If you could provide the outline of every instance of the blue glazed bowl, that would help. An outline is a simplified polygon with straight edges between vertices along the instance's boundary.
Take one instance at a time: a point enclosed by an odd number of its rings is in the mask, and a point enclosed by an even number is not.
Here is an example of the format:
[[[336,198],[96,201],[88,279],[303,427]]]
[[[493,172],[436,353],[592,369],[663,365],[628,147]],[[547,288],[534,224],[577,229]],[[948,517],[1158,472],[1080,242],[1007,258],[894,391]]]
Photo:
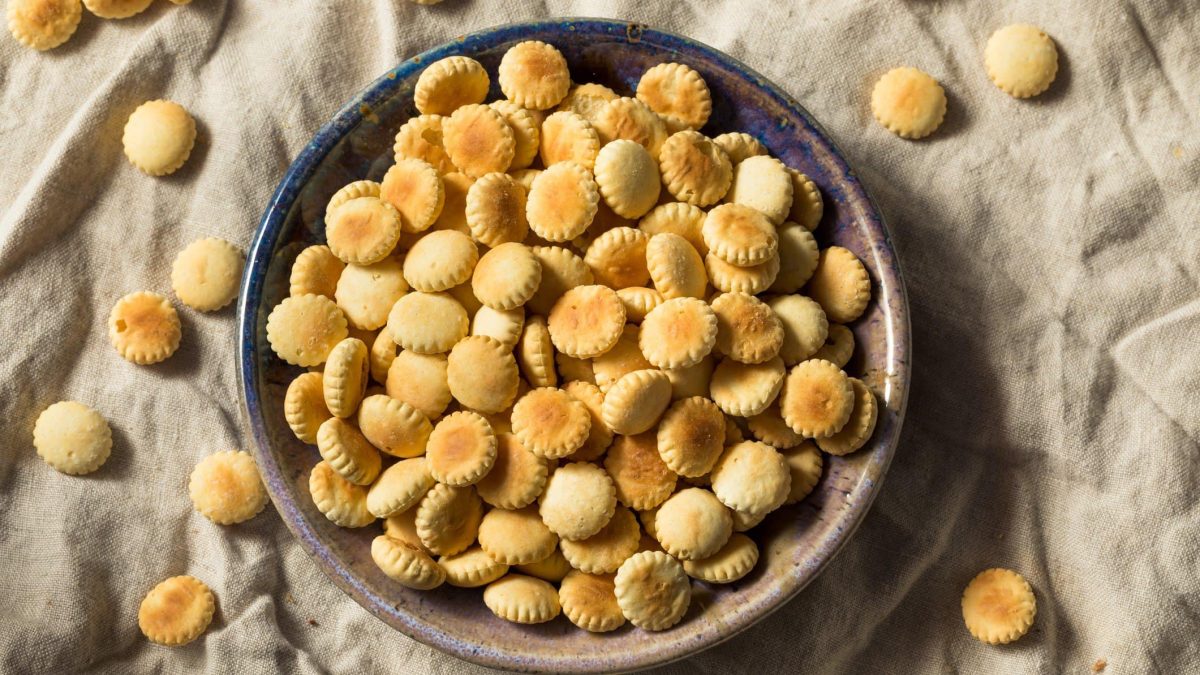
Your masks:
[[[902,422],[909,384],[910,331],[906,298],[897,260],[881,216],[852,170],[817,123],[788,95],[734,58],[683,37],[616,20],[573,19],[506,25],[464,37],[402,62],[343,107],[314,137],[291,166],[270,201],[251,246],[239,303],[240,377],[246,418],[255,441],[258,464],[279,514],[332,581],[372,613],[405,634],[462,659],[493,667],[524,671],[582,672],[634,670],[686,657],[729,638],[783,605],[811,581],[846,542],[869,508],[892,457]],[[270,310],[287,295],[290,265],[302,247],[324,241],[323,211],[330,196],[345,183],[366,178],[379,180],[392,161],[392,138],[402,123],[416,114],[411,95],[420,70],[437,59],[462,53],[481,61],[493,75],[491,99],[499,97],[494,74],[505,49],[522,40],[543,40],[563,50],[576,81],[600,82],[629,95],[646,68],[665,61],[684,62],[702,73],[713,94],[713,114],[703,132],[745,131],[757,137],[773,155],[810,176],[821,189],[827,206],[817,233],[822,246],[836,244],[849,248],[865,262],[873,280],[873,299],[865,315],[852,326],[858,345],[848,370],[859,373],[882,399],[878,424],[870,444],[851,456],[827,458],[825,473],[813,494],[801,503],[775,512],[754,533],[763,554],[755,571],[735,584],[714,587],[695,581],[691,607],[683,621],[668,631],[650,634],[627,625],[611,634],[593,635],[577,629],[563,618],[539,626],[521,626],[496,619],[482,603],[480,590],[443,587],[430,592],[411,591],[389,580],[371,561],[368,544],[380,531],[377,526],[351,530],[334,527],[314,506],[307,490],[308,473],[320,458],[315,448],[297,441],[285,423],[282,403],[287,384],[301,371],[275,358],[266,339],[265,324]]]

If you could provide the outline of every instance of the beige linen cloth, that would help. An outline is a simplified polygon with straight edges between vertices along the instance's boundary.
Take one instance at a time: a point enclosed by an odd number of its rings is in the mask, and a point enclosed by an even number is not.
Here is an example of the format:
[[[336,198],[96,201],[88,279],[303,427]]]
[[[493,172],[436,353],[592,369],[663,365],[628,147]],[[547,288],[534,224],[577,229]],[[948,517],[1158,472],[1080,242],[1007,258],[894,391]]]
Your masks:
[[[536,2],[453,0],[429,8],[397,0],[199,0],[181,8],[160,0],[143,15],[124,21],[85,20],[66,46],[40,55],[0,35],[0,672],[468,673],[482,670],[404,638],[344,596],[303,552],[272,508],[239,527],[217,527],[194,512],[185,491],[188,472],[205,455],[251,442],[239,423],[233,308],[207,315],[182,308],[183,347],[165,364],[142,368],[122,361],[107,341],[105,319],[120,295],[143,289],[170,293],[169,268],[175,253],[196,237],[218,236],[246,246],[277,180],[308,139],[348,98],[398,61],[468,31],[553,15],[628,18],[688,35],[740,58],[794,95],[827,128],[880,204],[895,237],[912,305],[914,383],[903,438],[881,494],[854,538],[813,584],[782,610],[738,637],[662,672],[1083,673],[1103,657],[1111,673],[1200,672],[1200,405],[1200,7],[1193,0],[971,2],[967,0],[743,0],[739,2]],[[974,574],[992,565],[1018,569],[1034,586],[1040,612],[1031,634],[1007,648],[988,647],[968,636],[960,617],[959,593]],[[61,398],[87,402],[111,420],[115,444],[109,463],[90,477],[69,477],[51,470],[33,452],[30,430],[39,411]],[[157,180],[139,174],[121,155],[121,128],[138,103],[161,96],[183,103],[200,121],[199,144],[179,175]],[[1051,91],[1031,101],[1012,100],[988,82],[980,55],[991,31],[1018,20],[1042,26],[1059,44],[1061,67]],[[930,72],[948,89],[949,114],[935,137],[917,143],[897,139],[871,119],[869,87],[885,70],[904,63]],[[219,597],[220,614],[204,638],[179,650],[153,646],[137,631],[136,608],[149,587],[183,572],[204,579]]]

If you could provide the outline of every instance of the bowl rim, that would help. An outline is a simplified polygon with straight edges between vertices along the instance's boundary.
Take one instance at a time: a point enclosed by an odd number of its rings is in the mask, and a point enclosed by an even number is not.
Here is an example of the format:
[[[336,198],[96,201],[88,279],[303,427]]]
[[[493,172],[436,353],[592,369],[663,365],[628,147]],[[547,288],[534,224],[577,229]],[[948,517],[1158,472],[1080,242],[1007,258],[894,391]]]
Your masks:
[[[410,631],[387,618],[365,601],[373,595],[346,567],[333,564],[318,553],[317,540],[294,499],[283,488],[287,481],[276,461],[264,462],[271,442],[262,421],[258,392],[256,316],[272,251],[298,195],[287,195],[290,189],[304,184],[338,143],[370,113],[375,102],[391,98],[395,82],[415,73],[433,60],[458,53],[466,42],[516,30],[559,30],[568,34],[578,27],[622,30],[633,40],[647,36],[676,41],[743,75],[780,105],[797,113],[812,128],[843,170],[843,180],[855,184],[876,220],[896,283],[887,293],[890,301],[887,342],[892,349],[899,343],[900,353],[892,356],[895,372],[887,371],[890,377],[884,396],[889,403],[897,397],[895,424],[882,448],[883,452],[864,467],[864,483],[872,484],[858,495],[853,514],[833,536],[829,553],[817,562],[812,573],[771,606],[703,644],[671,645],[639,663],[635,669],[656,667],[687,658],[722,643],[768,617],[796,597],[838,555],[861,524],[882,487],[882,483],[896,451],[904,423],[911,384],[911,325],[907,294],[898,257],[884,215],[826,130],[797,100],[748,65],[722,51],[694,39],[634,21],[588,17],[559,17],[494,25],[458,37],[407,58],[363,88],[322,125],[290,165],[272,195],[251,241],[237,302],[238,351],[238,380],[243,428],[249,428],[265,486],[281,518],[301,546],[335,585],[373,615],[411,638],[460,659],[487,667],[528,670],[530,665],[504,656],[491,657],[483,650],[462,650],[462,643],[431,629]],[[885,263],[874,248],[876,270]],[[580,668],[576,672],[599,672],[593,668]],[[897,344],[896,330],[904,337]]]

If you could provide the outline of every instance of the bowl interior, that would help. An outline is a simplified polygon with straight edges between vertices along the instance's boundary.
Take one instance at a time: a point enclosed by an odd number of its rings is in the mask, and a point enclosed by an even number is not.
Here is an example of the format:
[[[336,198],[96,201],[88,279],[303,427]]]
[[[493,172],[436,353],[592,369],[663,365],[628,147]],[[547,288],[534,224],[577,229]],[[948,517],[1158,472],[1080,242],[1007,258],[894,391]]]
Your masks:
[[[628,23],[590,19],[553,21],[505,26],[462,38],[401,63],[343,108],[301,153],[280,185],[252,243],[240,304],[240,368],[247,418],[257,445],[257,459],[275,505],[298,539],[335,583],[371,612],[404,633],[464,659],[495,667],[556,672],[636,669],[690,655],[733,635],[780,606],[814,578],[850,535],[870,505],[896,445],[908,387],[909,326],[903,286],[886,228],[865,190],[824,133],[795,101],[733,58],[687,39]],[[873,299],[866,314],[852,326],[858,345],[851,366],[882,397],[877,431],[868,446],[848,457],[827,459],[823,478],[809,499],[775,512],[754,532],[763,554],[756,569],[741,581],[723,587],[696,582],[690,611],[679,625],[662,633],[647,633],[628,626],[600,637],[578,630],[563,618],[539,626],[521,626],[496,619],[482,603],[480,590],[443,587],[431,592],[411,591],[391,581],[371,562],[368,543],[381,532],[378,525],[350,531],[333,525],[314,506],[306,488],[309,471],[320,458],[315,447],[298,442],[286,425],[281,404],[289,381],[302,371],[275,358],[264,335],[268,312],[287,295],[290,265],[303,246],[324,242],[324,208],[331,195],[345,183],[366,178],[378,180],[392,163],[391,142],[398,127],[416,113],[411,92],[424,65],[447,55],[466,54],[482,62],[494,79],[490,100],[500,97],[494,74],[503,52],[518,41],[545,40],[564,52],[576,82],[600,82],[630,96],[642,72],[656,63],[679,60],[701,72],[713,94],[713,115],[703,131],[710,136],[729,131],[747,131],[765,144],[773,155],[810,176],[822,189],[826,210],[817,234],[822,246],[833,243],[852,249],[867,265],[873,281]]]

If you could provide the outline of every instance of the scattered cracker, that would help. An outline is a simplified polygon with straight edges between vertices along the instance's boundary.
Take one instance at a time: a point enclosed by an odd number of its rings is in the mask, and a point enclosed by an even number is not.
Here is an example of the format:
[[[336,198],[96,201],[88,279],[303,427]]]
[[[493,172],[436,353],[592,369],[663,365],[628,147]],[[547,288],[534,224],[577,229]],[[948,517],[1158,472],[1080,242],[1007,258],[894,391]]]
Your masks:
[[[413,92],[414,103],[419,111],[424,114],[448,115],[464,105],[481,103],[486,97],[490,82],[487,72],[479,62],[464,56],[451,56],[432,63],[419,76]]]
[[[329,353],[323,372],[323,394],[326,405],[334,416],[345,418],[354,414],[364,394],[368,378],[367,349],[365,344],[356,338],[347,338],[338,343]]]
[[[349,528],[356,528],[368,525],[375,521],[375,517],[367,508],[366,503],[367,493],[364,487],[349,482],[326,461],[321,461],[314,466],[309,477],[309,490],[314,503],[320,512],[336,525]]]
[[[664,143],[658,157],[664,185],[670,194],[681,202],[703,207],[714,205],[727,193],[732,182],[733,166],[725,152],[710,139],[696,131],[684,130],[673,134]]]
[[[718,406],[706,398],[696,396],[679,400],[673,403],[663,416],[657,429],[657,449],[664,463],[674,472],[686,477],[697,477],[707,474],[720,456],[724,448],[726,418]]]
[[[154,100],[141,104],[130,116],[124,128],[122,140],[125,154],[131,163],[144,173],[153,176],[161,176],[173,173],[187,161],[194,146],[196,135],[196,123],[187,110],[177,103],[166,100]],[[10,20],[14,12],[10,6]]]
[[[240,523],[250,519],[262,511],[268,501],[268,495],[260,477],[254,458],[247,453],[239,451],[226,451],[210,455],[197,464],[190,475],[189,484],[189,495],[196,510],[214,523],[225,525]]]
[[[734,533],[729,538],[725,545],[710,557],[697,560],[683,560],[682,564],[685,571],[690,577],[710,583],[724,584],[740,580],[753,569],[759,559],[759,550],[753,540],[741,533]]]
[[[322,374],[310,372],[299,375],[289,384],[284,400],[284,413],[289,426],[298,439],[306,443],[315,444],[317,431],[321,424],[332,416],[324,402]]]
[[[468,190],[466,202],[466,222],[474,238],[488,247],[496,247],[507,242],[519,242],[525,239],[528,232],[526,213],[526,190],[510,176],[502,173],[491,173],[477,180]]]
[[[181,337],[181,325],[177,312],[166,297],[156,293],[142,291],[129,294],[120,299],[111,310],[108,321],[109,339],[118,352],[125,360],[141,365],[147,365],[160,362],[171,356],[178,348]]]
[[[321,455],[328,465],[349,482],[361,486],[370,485],[381,471],[381,458],[377,450],[362,434],[356,427],[338,417],[332,417],[320,426],[317,436],[317,445]]]
[[[607,524],[615,512],[617,497],[613,481],[603,469],[591,463],[575,462],[559,467],[550,477],[544,491],[539,499],[539,513],[546,526],[560,537],[567,540],[581,540],[592,536]]]
[[[309,294],[287,297],[273,309],[267,320],[267,336],[272,348],[278,356],[288,363],[305,367],[318,365],[324,362],[335,345],[348,336],[347,322],[343,313],[332,300],[325,296]]]
[[[539,151],[543,164],[548,167],[560,162],[573,161],[589,170],[593,168],[601,146],[598,134],[589,121],[575,112],[561,111],[548,116],[541,126],[541,143]]]
[[[406,587],[418,590],[428,590],[444,584],[446,576],[445,572],[428,553],[408,542],[394,539],[385,535],[375,537],[371,545],[371,555],[374,562],[388,577]]]
[[[710,386],[710,398],[727,414],[742,417],[749,417],[760,413],[775,400],[783,386],[786,371],[783,361],[778,356],[759,364],[743,364],[730,359],[723,360],[714,369]]]
[[[528,247],[516,242],[508,242],[499,245],[484,254],[475,267],[471,282],[474,294],[484,305],[497,310],[511,310],[521,307],[534,295],[541,281],[541,263]]]
[[[565,58],[554,46],[538,41],[525,41],[515,45],[506,51],[498,68],[498,77],[501,89],[508,99],[523,107],[536,110],[546,110],[555,106],[566,97],[571,83],[570,75]]]
[[[364,197],[372,197],[379,198],[381,194],[381,185],[377,182],[369,180],[357,180],[344,186],[334,193],[327,204],[325,214],[325,221],[329,221],[334,210],[352,199]]]
[[[682,236],[671,233],[663,233],[652,236],[646,247],[646,263],[648,271],[656,289],[667,299],[683,297],[702,298],[708,285],[708,281],[702,258],[692,245]]]
[[[638,81],[636,97],[652,110],[662,116],[670,128],[675,131],[682,129],[699,129],[707,122],[712,110],[711,94],[705,82],[698,72],[688,66],[678,63],[661,63],[647,70]]]
[[[874,394],[866,384],[855,378],[848,378],[854,390],[854,404],[848,421],[839,431],[827,437],[817,439],[817,444],[823,451],[836,456],[846,455],[863,447],[874,431],[878,413],[878,404]]]
[[[785,505],[801,501],[811,493],[820,479],[823,468],[823,460],[821,452],[813,442],[805,440],[793,448],[781,450],[789,469],[791,480],[788,498],[784,501]]]
[[[496,508],[485,514],[479,528],[479,542],[484,551],[495,561],[508,565],[527,564],[546,558],[558,544],[558,537],[542,520],[536,507],[528,506],[520,509],[512,510]]]
[[[602,147],[595,160],[595,179],[607,205],[618,215],[628,218],[639,218],[656,205],[662,187],[657,164],[651,151],[634,141],[616,138]]]
[[[763,292],[773,284],[780,270],[780,259],[777,254],[762,264],[746,267],[740,267],[726,262],[710,252],[705,258],[705,268],[711,283],[715,288],[723,292],[741,292],[753,295]]]
[[[635,98],[620,97],[606,103],[596,115],[593,123],[602,145],[606,145],[618,140],[628,140],[643,146],[651,158],[657,158],[662,146],[669,134],[665,121],[642,101]]]
[[[791,475],[786,461],[780,453],[767,444],[753,441],[744,441],[728,447],[711,472],[712,489],[718,499],[730,509],[750,514],[767,514],[782,505],[789,495]]]
[[[345,264],[334,255],[327,245],[312,245],[302,250],[292,265],[289,282],[290,284],[289,295],[294,296],[312,294],[325,296],[331,299],[335,299],[336,287]]]
[[[526,213],[530,228],[539,236],[551,242],[570,241],[584,232],[591,223],[597,211],[600,195],[598,187],[590,171],[579,163],[572,161],[562,161],[549,166],[534,179],[526,205]]]
[[[7,9],[7,18],[9,30],[17,41],[26,46],[39,51],[49,50],[64,43],[74,34],[82,15],[82,8],[79,0],[10,0]]]
[[[603,85],[594,83],[584,83],[572,86],[567,95],[560,103],[557,108],[558,111],[567,111],[579,114],[591,124],[603,108],[604,104],[619,97],[612,89]]]
[[[454,171],[454,166],[444,149],[443,142],[442,124],[445,118],[438,114],[423,114],[409,119],[404,123],[396,134],[393,149],[395,161],[409,158],[418,159],[426,162],[432,166],[441,174],[447,174]],[[374,196],[380,196],[377,191]]]
[[[473,588],[487,585],[507,574],[510,566],[495,562],[481,547],[475,546],[452,556],[443,556],[439,558],[438,563],[446,575],[446,582],[453,586],[467,588]]]
[[[763,264],[778,253],[778,233],[771,221],[757,209],[734,203],[717,206],[708,213],[702,229],[702,234],[710,253],[726,262],[739,267],[750,267]]]
[[[637,551],[640,535],[640,528],[637,520],[630,510],[622,506],[617,506],[612,518],[601,530],[585,539],[574,541],[564,539],[560,544],[561,551],[573,568],[589,574],[615,573],[622,563]]]
[[[779,353],[785,364],[790,367],[812,356],[825,342],[830,327],[824,311],[815,300],[801,295],[781,295],[770,299],[768,304],[780,322],[783,330],[783,338]]]
[[[388,371],[387,380],[385,384],[387,395],[412,406],[431,420],[441,415],[453,398],[448,385],[447,370],[448,360],[446,354],[435,354],[425,355],[406,350],[397,355]]]
[[[988,76],[997,87],[1015,98],[1028,98],[1044,92],[1055,79],[1058,69],[1058,54],[1053,40],[1039,28],[1026,24],[1013,24],[997,30],[989,39],[985,49],[984,58]]]
[[[782,323],[771,307],[754,296],[742,293],[724,293],[713,299],[711,305],[717,321],[716,349],[736,361],[752,364],[761,363],[776,356],[784,342],[785,334]]]
[[[808,285],[808,294],[822,306],[829,320],[838,323],[849,323],[863,314],[871,297],[871,281],[865,267],[853,252],[838,246],[832,246],[820,252],[818,264]]]
[[[430,233],[419,239],[405,257],[403,265],[404,278],[412,288],[424,292],[437,292],[444,291],[468,281],[471,277],[479,257],[475,242],[468,235],[452,230],[438,230]]]
[[[584,260],[596,282],[614,289],[644,286],[650,278],[646,253],[649,239],[642,231],[628,227],[615,227],[596,238],[588,248]]]
[[[725,197],[725,201],[753,208],[763,214],[775,225],[781,224],[790,213],[793,200],[793,179],[787,167],[779,160],[768,155],[748,157],[734,167],[732,183]]]
[[[387,518],[410,509],[419,503],[436,482],[430,471],[429,461],[424,457],[416,457],[397,462],[383,471],[367,491],[366,508],[376,517]]]
[[[900,67],[888,71],[876,83],[871,96],[871,107],[876,120],[883,126],[900,137],[914,140],[928,136],[940,126],[946,113],[947,100],[943,89],[934,78],[916,68]]]
[[[499,433],[496,437],[497,443],[495,460],[491,470],[475,484],[480,497],[491,506],[504,509],[520,509],[533,503],[541,493],[548,477],[547,461],[539,457],[523,446],[517,437],[510,433]]]
[[[656,367],[666,369],[685,368],[696,364],[711,352],[716,343],[718,331],[718,321],[712,307],[697,298],[681,297],[665,301],[648,314],[642,324],[639,339],[640,348],[648,361]]]
[[[802,362],[793,367],[787,378],[780,396],[780,409],[783,418],[794,431],[808,438],[826,438],[836,433],[846,425],[855,408],[855,392],[850,379],[835,365],[826,361],[812,359]]]
[[[1033,624],[1037,609],[1035,596],[1030,585],[1020,574],[1007,569],[993,568],[982,572],[969,583],[962,596],[962,609],[964,621],[971,634],[981,641],[990,644],[1006,644],[1014,641],[1026,634]]]
[[[60,472],[72,475],[80,475],[90,473],[100,468],[111,454],[112,442],[112,433],[107,421],[95,410],[81,403],[73,401],[62,401],[49,406],[39,414],[33,429],[33,443],[39,456],[49,465]]]
[[[697,206],[678,202],[659,205],[642,217],[638,225],[639,229],[652,237],[657,234],[672,233],[683,237],[692,245],[702,258],[710,252],[703,238],[702,229],[707,214]]]
[[[393,206],[400,217],[400,225],[403,232],[416,233],[425,231],[437,220],[445,205],[446,194],[444,186],[436,168],[428,162],[418,158],[399,158],[388,170],[381,183],[380,199]]]
[[[625,623],[625,618],[617,602],[615,592],[615,574],[589,574],[573,569],[563,578],[558,593],[563,612],[571,622],[580,628],[595,633],[609,632],[618,628]]]
[[[509,169],[511,171],[529,167],[538,156],[538,152],[540,140],[540,123],[528,110],[510,101],[500,100],[488,104],[503,115],[506,122],[514,133],[514,156]]]
[[[395,302],[410,289],[404,278],[402,263],[394,257],[390,256],[376,263],[368,265],[347,265],[338,279],[333,298],[342,310],[351,328],[362,330],[376,330],[386,325],[388,314]]]
[[[793,199],[789,215],[790,220],[799,224],[809,231],[814,230],[820,222],[824,211],[824,206],[820,191],[816,184],[807,175],[789,167],[788,171],[792,178],[793,184]]]
[[[511,418],[513,432],[525,447],[541,457],[555,459],[570,455],[580,448],[587,439],[590,431],[591,418],[585,405],[562,390],[551,387],[544,387],[528,392],[514,405]]]
[[[518,574],[510,574],[488,585],[483,594],[484,602],[495,615],[506,620],[522,624],[537,624],[549,621],[557,617],[561,610],[557,592],[554,587],[544,580]]]
[[[173,290],[183,303],[199,311],[214,311],[228,305],[237,295],[245,258],[241,251],[227,241],[216,238],[203,238],[192,242],[177,255],[172,266],[171,278]]]
[[[664,552],[646,551],[632,556],[622,564],[615,577],[615,594],[623,614],[633,625],[648,631],[664,630],[678,623],[686,612],[690,603],[691,589],[688,578],[679,562]]]
[[[393,251],[399,241],[402,230],[401,212],[391,203],[375,197],[360,197],[346,202],[333,210],[326,224],[326,236],[330,250],[343,262],[367,265],[381,261]]]
[[[605,424],[615,432],[621,434],[638,434],[652,428],[657,422],[670,403],[672,391],[669,378],[661,370],[647,369],[632,372],[623,376],[612,385],[606,393],[602,414]]]
[[[415,521],[416,529],[421,541],[430,551],[439,555],[453,555],[467,549],[476,539],[482,517],[482,503],[472,486],[456,487],[438,483],[428,491],[419,504]]]
[[[557,382],[554,360],[554,351],[546,319],[535,315],[527,319],[516,353],[521,372],[533,386],[555,386]]]
[[[509,349],[513,349],[519,341],[524,328],[525,316],[523,309],[519,307],[509,310],[498,310],[485,306],[477,311],[471,321],[471,335],[492,337]]]
[[[793,222],[786,222],[778,228],[778,248],[781,269],[769,290],[778,293],[795,293],[810,279],[817,266],[819,255],[819,251],[815,237],[803,226]]]
[[[424,354],[442,353],[448,351],[460,340],[468,335],[469,322],[465,309],[451,296],[446,293],[426,293],[414,292],[403,296],[395,304],[389,314],[387,326],[396,342],[405,349]]]
[[[497,453],[497,441],[490,425],[481,415],[468,411],[460,411],[443,417],[434,428],[429,438],[426,451],[430,472],[439,483],[460,487],[476,483],[492,469]]]
[[[589,358],[602,354],[612,348],[621,335],[625,320],[624,306],[611,288],[599,285],[584,285],[570,289],[555,302],[546,321],[552,343],[558,350],[578,358]]]
[[[654,517],[656,538],[666,552],[681,560],[703,559],[716,554],[731,536],[733,523],[731,513],[711,491],[694,487],[679,491],[666,500],[657,510]]]
[[[516,144],[515,135],[500,112],[484,104],[472,104],[463,106],[454,111],[443,123],[443,144],[450,159],[461,172],[472,177],[479,178],[490,173],[507,171],[515,155]]]
[[[138,617],[139,628],[146,637],[156,643],[169,646],[180,646],[191,642],[203,634],[209,625],[215,611],[215,597],[209,588],[201,581],[191,576],[175,576],[162,581],[149,592],[139,606]]]
[[[657,433],[650,431],[632,436],[618,436],[609,449],[604,461],[604,467],[614,483],[618,500],[627,507],[640,511],[645,511],[659,506],[674,492],[677,482],[677,476],[662,460],[657,448]]]

